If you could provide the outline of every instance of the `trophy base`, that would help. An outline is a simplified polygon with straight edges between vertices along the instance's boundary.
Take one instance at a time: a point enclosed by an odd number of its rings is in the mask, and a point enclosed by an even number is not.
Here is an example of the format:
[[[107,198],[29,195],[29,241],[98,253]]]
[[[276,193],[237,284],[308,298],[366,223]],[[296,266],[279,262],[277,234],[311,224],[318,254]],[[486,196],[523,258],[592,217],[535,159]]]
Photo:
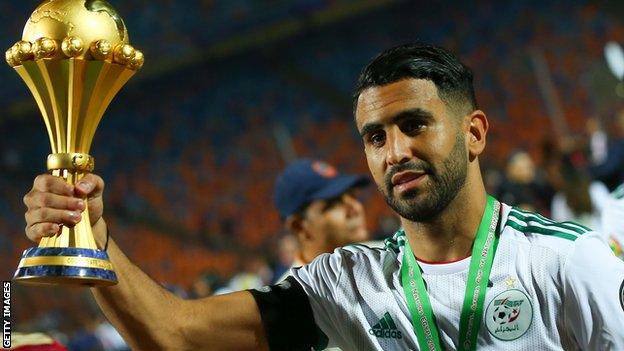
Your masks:
[[[108,286],[117,284],[117,278],[106,252],[95,249],[64,247],[34,247],[25,250],[13,279],[21,283],[38,284],[102,286]]]

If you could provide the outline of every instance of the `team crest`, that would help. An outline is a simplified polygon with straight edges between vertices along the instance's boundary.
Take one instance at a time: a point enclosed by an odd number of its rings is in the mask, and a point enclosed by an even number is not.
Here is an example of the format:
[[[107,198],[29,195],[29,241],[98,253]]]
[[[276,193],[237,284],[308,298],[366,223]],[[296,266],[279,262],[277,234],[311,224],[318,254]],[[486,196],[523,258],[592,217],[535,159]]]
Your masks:
[[[529,298],[524,292],[516,289],[509,289],[496,296],[489,304],[485,312],[486,326],[491,335],[498,339],[506,341],[514,340],[524,335],[532,324],[533,308]]]

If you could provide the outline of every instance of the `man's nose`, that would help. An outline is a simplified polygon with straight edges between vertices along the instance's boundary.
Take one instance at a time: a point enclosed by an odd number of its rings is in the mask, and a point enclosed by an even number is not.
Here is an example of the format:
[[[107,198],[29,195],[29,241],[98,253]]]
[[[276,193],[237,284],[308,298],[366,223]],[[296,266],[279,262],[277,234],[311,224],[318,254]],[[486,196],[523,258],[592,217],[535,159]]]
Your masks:
[[[387,132],[386,141],[387,148],[386,163],[390,166],[404,163],[410,160],[411,156],[411,151],[409,141],[409,137],[403,134],[397,126],[395,126]]]

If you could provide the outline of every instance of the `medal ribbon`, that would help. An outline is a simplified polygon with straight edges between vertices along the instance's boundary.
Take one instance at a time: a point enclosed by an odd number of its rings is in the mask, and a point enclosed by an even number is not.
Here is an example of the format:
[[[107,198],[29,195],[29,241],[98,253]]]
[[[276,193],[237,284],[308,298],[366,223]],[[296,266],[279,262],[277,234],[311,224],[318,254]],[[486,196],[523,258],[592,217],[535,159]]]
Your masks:
[[[501,204],[488,194],[485,210],[475,237],[462,310],[460,320],[459,339],[458,350],[475,350],[477,337],[481,322],[486,290],[499,237],[497,230]],[[401,272],[401,279],[409,310],[411,315],[413,328],[416,334],[420,350],[441,351],[442,349],[438,330],[432,308],[420,268],[406,237]]]

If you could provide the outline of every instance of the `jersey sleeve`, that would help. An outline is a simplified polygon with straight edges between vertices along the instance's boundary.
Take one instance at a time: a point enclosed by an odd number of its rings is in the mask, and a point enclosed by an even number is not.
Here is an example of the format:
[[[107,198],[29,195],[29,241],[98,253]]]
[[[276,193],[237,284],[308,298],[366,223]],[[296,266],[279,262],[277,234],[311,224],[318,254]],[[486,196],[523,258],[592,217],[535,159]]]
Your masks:
[[[584,235],[574,243],[574,247],[568,257],[563,271],[564,311],[564,321],[566,328],[581,349],[600,350],[624,350],[624,262],[615,257],[609,248],[602,240],[598,233],[593,232]]]
[[[292,275],[303,288],[308,297],[313,313],[316,324],[319,329],[321,337],[321,341],[318,349],[324,347],[332,347],[336,345],[344,328],[350,327],[344,323],[338,322],[345,312],[340,306],[337,289],[342,275],[344,271],[344,258],[341,254],[338,248],[334,253],[320,255],[314,261],[307,265],[292,269]]]

